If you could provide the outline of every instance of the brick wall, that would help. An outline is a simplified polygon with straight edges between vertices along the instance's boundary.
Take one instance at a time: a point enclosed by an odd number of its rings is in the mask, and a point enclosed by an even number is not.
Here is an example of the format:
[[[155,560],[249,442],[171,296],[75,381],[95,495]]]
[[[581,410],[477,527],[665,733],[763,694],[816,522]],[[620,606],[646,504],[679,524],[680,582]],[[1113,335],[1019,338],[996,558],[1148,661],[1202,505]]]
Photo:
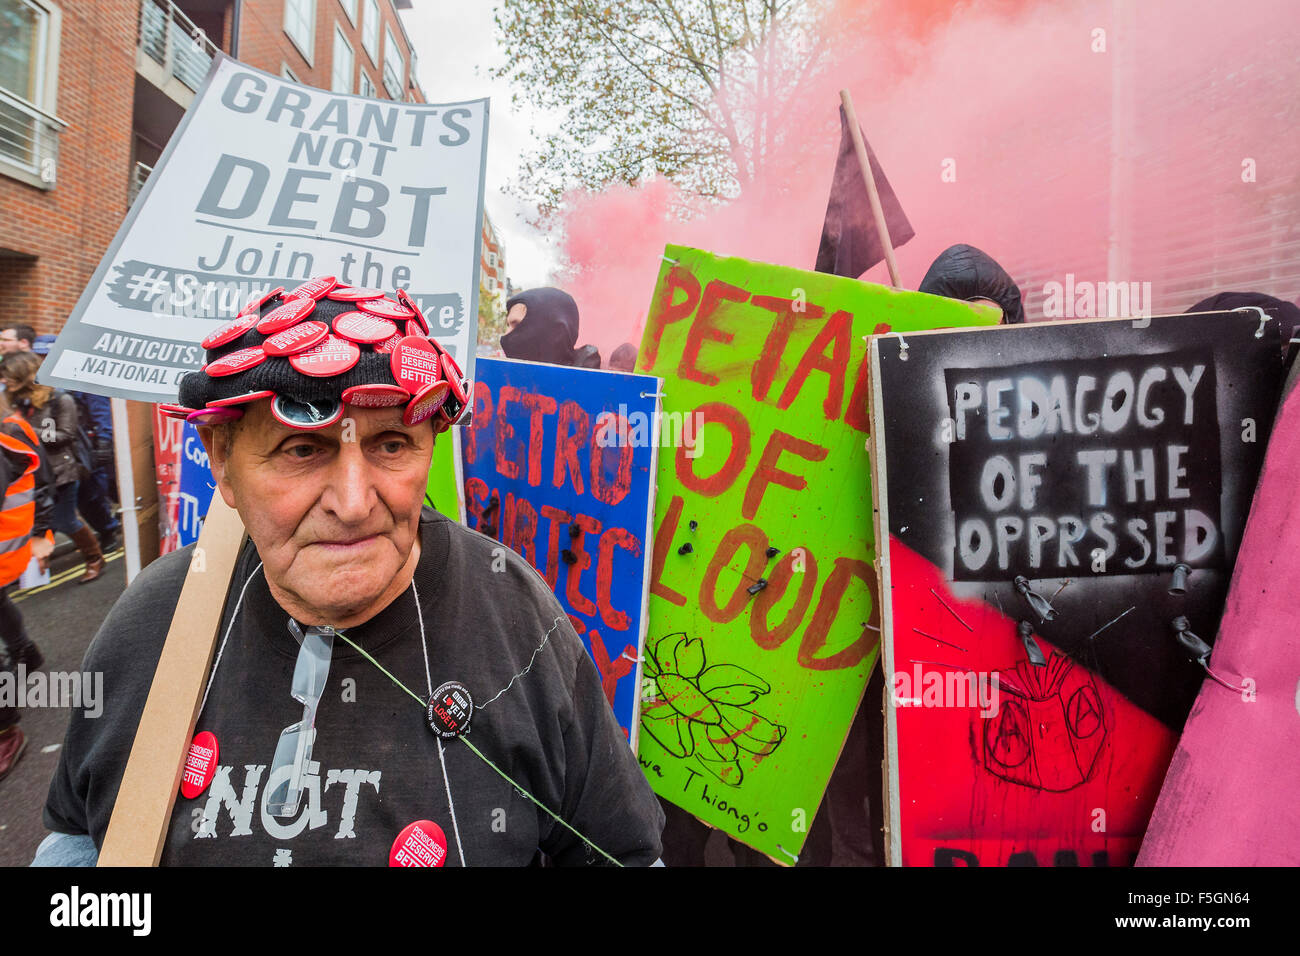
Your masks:
[[[280,75],[283,66],[287,66],[302,83],[324,89],[331,89],[335,28],[340,27],[353,52],[354,67],[349,92],[358,92],[358,70],[367,72],[379,98],[389,98],[383,82],[384,25],[388,26],[402,50],[405,67],[402,87],[409,90],[411,55],[396,14],[389,0],[380,0],[378,5],[381,18],[376,53],[379,63],[372,63],[362,44],[362,23],[367,13],[365,0],[357,0],[358,15],[354,26],[338,0],[316,0],[314,47],[310,63],[284,31],[285,0],[244,0],[241,12],[240,60],[269,73]]]
[[[58,333],[109,244],[126,212],[131,151],[133,94],[138,13],[138,0],[97,0],[93,3],[65,1],[59,5],[62,13],[56,114],[69,125],[60,135],[56,186],[50,190],[39,189],[0,173],[0,248],[9,251],[0,255],[0,315],[30,323],[38,333]]]

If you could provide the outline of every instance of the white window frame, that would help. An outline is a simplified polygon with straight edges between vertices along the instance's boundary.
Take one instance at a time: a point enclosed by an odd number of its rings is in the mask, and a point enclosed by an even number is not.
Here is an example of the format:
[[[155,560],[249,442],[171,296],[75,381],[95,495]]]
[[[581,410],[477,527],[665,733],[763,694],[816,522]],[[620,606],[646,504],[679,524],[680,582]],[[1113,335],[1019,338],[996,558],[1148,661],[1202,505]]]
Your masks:
[[[6,92],[40,111],[44,116],[39,122],[52,122],[62,129],[65,124],[56,118],[57,104],[59,54],[61,36],[61,8],[42,0],[16,0],[20,3],[35,10],[40,16],[37,50],[38,59],[32,72],[35,77],[34,98],[29,100],[10,89]],[[41,176],[44,171],[40,164],[34,167],[0,154],[0,173],[39,188],[48,190],[54,188],[57,182],[57,159],[53,163],[48,177]],[[48,157],[40,157],[41,163]]]
[[[288,65],[282,60],[281,77],[294,83],[301,84],[301,81]]]
[[[284,0],[284,32],[309,65],[314,66],[315,25],[316,15],[316,0]],[[302,11],[305,7],[307,36],[297,36],[294,32],[298,24],[291,19],[291,13]]]
[[[358,95],[369,98],[376,98],[377,90],[364,66],[360,66],[359,70],[358,89]]]
[[[331,65],[331,88],[333,92],[354,93],[354,78],[356,67],[355,52],[343,32],[342,28],[336,22],[335,29],[333,51]],[[347,75],[340,77],[339,62],[340,44],[346,49],[347,59]]]
[[[355,27],[357,23],[358,13],[358,0],[339,0],[340,5],[343,9],[351,24]]]
[[[402,101],[405,84],[406,59],[402,52],[390,27],[386,23],[384,27],[385,43],[383,53],[382,76],[383,84],[392,99]],[[396,57],[397,74],[390,84],[389,69],[391,65],[389,57]]]
[[[382,17],[378,0],[364,0],[364,10],[362,14],[361,35],[363,48],[374,66],[380,67],[379,52],[379,28]]]

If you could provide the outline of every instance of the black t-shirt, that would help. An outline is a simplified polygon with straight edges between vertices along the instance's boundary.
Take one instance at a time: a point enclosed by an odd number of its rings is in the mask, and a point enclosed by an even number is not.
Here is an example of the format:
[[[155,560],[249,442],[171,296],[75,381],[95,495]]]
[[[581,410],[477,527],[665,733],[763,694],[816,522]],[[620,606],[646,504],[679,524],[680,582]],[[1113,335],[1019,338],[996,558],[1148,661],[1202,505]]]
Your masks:
[[[280,731],[303,718],[303,707],[289,693],[299,646],[288,628],[289,617],[272,598],[250,541],[237,562],[225,607],[210,690],[195,730],[214,733],[219,748],[217,777],[195,800],[178,796],[162,858],[163,865],[386,865],[398,832],[416,820],[433,820],[447,834],[447,864],[486,865],[526,865],[540,848],[558,865],[608,862],[520,793],[459,739],[443,741],[446,776],[422,706],[340,638],[335,639],[331,666],[316,717],[317,731],[300,811],[292,820],[272,817],[263,808]],[[601,691],[598,674],[550,589],[528,564],[497,543],[426,508],[421,517],[421,555],[414,578],[424,618],[431,686],[457,680],[470,690],[474,705],[468,738],[488,760],[603,851],[627,864],[650,864],[660,856],[661,811]],[[96,720],[75,711],[45,807],[45,824],[56,832],[89,834],[101,846],[139,719],[193,550],[186,548],[151,563],[116,604],[86,653],[85,670],[104,672],[104,709]],[[344,633],[425,701],[430,690],[413,590],[409,588],[371,620]]]

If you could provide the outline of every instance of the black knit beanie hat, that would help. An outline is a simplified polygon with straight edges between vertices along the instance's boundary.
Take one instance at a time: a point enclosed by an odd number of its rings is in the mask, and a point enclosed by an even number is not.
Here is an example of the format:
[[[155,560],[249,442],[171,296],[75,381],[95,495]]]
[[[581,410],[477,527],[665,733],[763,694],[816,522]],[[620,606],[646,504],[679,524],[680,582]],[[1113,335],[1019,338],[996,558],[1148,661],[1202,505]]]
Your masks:
[[[241,417],[243,404],[269,397],[276,419],[291,427],[315,430],[341,419],[345,404],[357,407],[404,407],[403,421],[410,426],[431,417],[436,432],[461,422],[470,406],[470,385],[453,358],[429,334],[429,325],[414,302],[402,289],[389,299],[381,290],[341,286],[334,277],[316,277],[286,293],[283,288],[255,295],[234,320],[202,340],[208,356],[205,366],[181,379],[178,404],[159,406],[166,414],[201,424],[217,424]]]

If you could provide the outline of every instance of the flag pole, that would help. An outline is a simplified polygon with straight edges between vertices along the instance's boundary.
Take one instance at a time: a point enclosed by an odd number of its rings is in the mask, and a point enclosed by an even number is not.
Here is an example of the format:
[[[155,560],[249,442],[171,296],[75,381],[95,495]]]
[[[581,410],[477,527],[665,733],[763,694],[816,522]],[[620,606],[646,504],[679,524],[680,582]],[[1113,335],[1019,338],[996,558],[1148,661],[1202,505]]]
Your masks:
[[[840,93],[856,154],[861,168],[878,234],[884,252],[892,286],[897,289],[902,287],[892,245],[879,198],[866,147],[856,115],[849,91],[843,88]]]

